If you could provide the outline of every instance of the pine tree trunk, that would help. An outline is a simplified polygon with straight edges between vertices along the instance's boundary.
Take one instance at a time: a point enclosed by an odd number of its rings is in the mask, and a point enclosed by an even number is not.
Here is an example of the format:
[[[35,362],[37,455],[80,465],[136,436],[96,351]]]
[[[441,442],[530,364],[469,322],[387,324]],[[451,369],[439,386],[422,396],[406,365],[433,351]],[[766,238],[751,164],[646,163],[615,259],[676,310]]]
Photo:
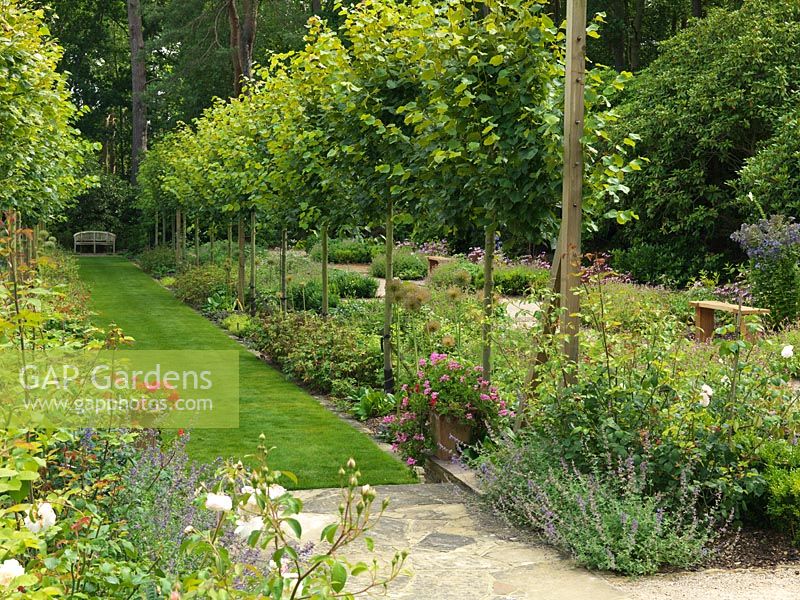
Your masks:
[[[702,0],[692,0],[692,15],[697,18],[703,18],[703,5]]]
[[[393,311],[393,265],[394,235],[393,214],[394,210],[393,201],[390,195],[387,205],[385,259],[385,272],[386,282],[385,286],[384,309],[383,342],[382,346],[384,362],[384,392],[389,393],[394,393],[394,379],[392,359],[392,337]]]
[[[142,153],[147,149],[147,127],[145,97],[146,85],[146,74],[145,53],[140,0],[127,0],[127,5],[132,76],[132,135],[130,172],[131,176],[131,181],[135,186]]]

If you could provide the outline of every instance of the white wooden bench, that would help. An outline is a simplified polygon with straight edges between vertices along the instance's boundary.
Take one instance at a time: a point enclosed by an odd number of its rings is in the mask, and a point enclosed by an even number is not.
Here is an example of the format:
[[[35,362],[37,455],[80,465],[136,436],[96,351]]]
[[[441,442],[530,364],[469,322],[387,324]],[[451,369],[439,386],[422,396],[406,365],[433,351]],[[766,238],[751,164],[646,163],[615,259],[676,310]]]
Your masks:
[[[82,231],[74,234],[74,250],[77,254],[79,247],[86,246],[92,246],[94,254],[97,254],[97,246],[104,246],[107,250],[110,245],[112,253],[115,253],[116,235],[112,233],[103,231]]]

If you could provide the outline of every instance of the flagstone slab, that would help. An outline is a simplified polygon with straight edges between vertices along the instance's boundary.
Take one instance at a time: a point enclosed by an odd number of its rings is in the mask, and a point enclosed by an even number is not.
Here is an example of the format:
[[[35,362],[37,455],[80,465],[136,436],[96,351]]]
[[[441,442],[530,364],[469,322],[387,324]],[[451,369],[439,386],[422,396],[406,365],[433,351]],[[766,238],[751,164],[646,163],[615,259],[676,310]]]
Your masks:
[[[379,559],[389,562],[395,551],[408,550],[407,573],[390,586],[387,598],[398,600],[629,600],[629,596],[598,577],[578,567],[548,546],[505,525],[480,506],[473,496],[452,483],[439,484],[387,486],[378,488],[378,502],[388,496],[390,504],[381,523],[370,534],[374,541]],[[298,493],[305,503],[305,510],[317,514],[335,515],[341,498],[340,490],[311,490]],[[373,558],[362,544],[356,542],[347,556],[355,560]]]

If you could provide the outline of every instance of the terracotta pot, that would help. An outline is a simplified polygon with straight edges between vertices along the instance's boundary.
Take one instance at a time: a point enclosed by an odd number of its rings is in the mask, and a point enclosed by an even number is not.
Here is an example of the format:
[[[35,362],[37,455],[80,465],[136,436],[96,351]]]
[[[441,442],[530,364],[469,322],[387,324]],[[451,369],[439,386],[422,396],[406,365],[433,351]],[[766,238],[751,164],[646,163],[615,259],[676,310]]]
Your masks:
[[[432,437],[436,445],[435,452],[435,457],[445,460],[449,460],[459,455],[458,446],[463,446],[471,442],[473,430],[471,425],[462,423],[457,419],[450,416],[446,416],[440,415],[434,412],[431,415]]]

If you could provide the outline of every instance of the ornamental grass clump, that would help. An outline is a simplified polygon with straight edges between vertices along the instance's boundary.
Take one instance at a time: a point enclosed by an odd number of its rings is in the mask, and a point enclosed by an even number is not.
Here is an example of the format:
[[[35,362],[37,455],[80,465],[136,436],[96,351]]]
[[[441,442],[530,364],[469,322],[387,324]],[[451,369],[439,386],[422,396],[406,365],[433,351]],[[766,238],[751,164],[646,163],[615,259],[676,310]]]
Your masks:
[[[782,215],[773,215],[768,219],[764,218],[753,224],[743,224],[740,230],[731,235],[732,239],[739,243],[750,259],[750,277],[755,302],[771,310],[770,319],[773,325],[780,325],[795,321],[800,313],[800,269],[797,262],[800,257],[800,226],[793,218]]]

